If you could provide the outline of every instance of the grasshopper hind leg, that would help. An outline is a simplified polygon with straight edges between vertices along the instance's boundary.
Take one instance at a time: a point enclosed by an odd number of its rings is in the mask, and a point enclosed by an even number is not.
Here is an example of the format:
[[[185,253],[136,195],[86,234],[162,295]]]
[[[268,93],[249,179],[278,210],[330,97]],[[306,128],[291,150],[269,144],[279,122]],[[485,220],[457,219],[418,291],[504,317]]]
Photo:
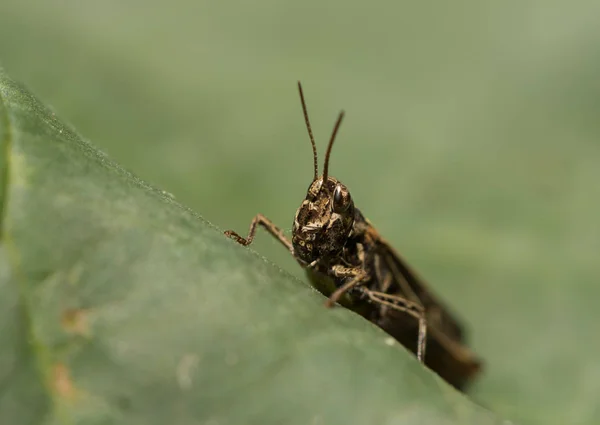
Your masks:
[[[408,300],[402,297],[396,295],[392,295],[364,288],[363,293],[372,301],[393,309],[409,314],[418,320],[417,358],[422,363],[424,362],[426,350],[427,332],[427,327],[424,308],[419,304]]]

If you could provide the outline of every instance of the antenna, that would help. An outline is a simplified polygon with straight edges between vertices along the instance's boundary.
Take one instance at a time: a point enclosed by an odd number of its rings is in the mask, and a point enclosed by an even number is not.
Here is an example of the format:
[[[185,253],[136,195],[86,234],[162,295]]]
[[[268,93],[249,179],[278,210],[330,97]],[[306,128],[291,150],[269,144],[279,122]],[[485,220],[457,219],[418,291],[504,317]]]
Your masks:
[[[312,180],[317,180],[318,176],[318,167],[317,150],[315,141],[313,135],[309,119],[306,105],[302,88],[300,81],[298,81],[298,87],[302,105],[305,122],[307,128],[311,143],[313,152],[314,172],[314,179]]]
[[[337,120],[327,148],[325,159],[324,169],[323,176],[323,184],[325,184],[327,180],[328,174],[328,169],[330,156],[332,148],[334,141],[342,120],[344,116],[344,111],[341,111],[339,115]]]

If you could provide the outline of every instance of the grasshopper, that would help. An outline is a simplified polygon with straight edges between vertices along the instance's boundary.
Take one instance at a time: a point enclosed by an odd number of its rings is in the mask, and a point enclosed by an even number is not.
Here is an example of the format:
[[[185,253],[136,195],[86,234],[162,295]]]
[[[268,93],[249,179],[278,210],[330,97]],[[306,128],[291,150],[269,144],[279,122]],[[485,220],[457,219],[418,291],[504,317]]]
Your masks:
[[[332,147],[344,115],[342,110],[338,116],[326,151],[323,174],[319,177],[317,152],[301,84],[297,82],[305,121],[313,151],[314,176],[304,200],[295,215],[291,242],[282,230],[262,214],[257,214],[251,222],[248,234],[245,238],[230,229],[224,234],[246,247],[251,244],[260,225],[283,245],[306,271],[314,286],[328,298],[324,305],[331,307],[337,302],[358,313],[381,328],[414,353],[420,362],[424,363],[452,385],[460,389],[480,371],[481,363],[465,345],[462,327],[443,304],[435,297],[424,282],[409,266],[356,207],[347,187],[329,174],[329,163]]]

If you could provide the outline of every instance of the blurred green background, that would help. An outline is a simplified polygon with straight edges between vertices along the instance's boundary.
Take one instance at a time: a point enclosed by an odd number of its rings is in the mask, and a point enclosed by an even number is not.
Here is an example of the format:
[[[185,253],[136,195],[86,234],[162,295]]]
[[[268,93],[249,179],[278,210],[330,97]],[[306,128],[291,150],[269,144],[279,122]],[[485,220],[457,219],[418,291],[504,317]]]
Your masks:
[[[357,205],[469,324],[474,349],[486,360],[486,373],[471,390],[474,398],[491,409],[522,424],[596,424],[600,419],[599,309],[600,193],[600,3],[588,1],[422,2],[272,1],[243,2],[147,1],[4,1],[0,7],[0,63],[13,78],[21,81],[83,135],[131,171],[168,192],[218,226],[245,232],[254,213],[263,213],[288,230],[312,176],[312,158],[295,84],[301,78],[321,156],[339,108],[347,113],[332,156],[331,173],[348,185]],[[302,279],[302,271],[270,236],[261,233],[254,248]]]

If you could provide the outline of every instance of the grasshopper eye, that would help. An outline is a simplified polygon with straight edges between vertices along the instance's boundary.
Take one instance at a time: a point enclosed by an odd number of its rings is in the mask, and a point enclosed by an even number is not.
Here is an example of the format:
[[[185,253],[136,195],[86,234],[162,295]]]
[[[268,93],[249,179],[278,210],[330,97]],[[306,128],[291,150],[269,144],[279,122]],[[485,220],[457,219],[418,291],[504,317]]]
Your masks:
[[[333,211],[337,213],[342,213],[346,211],[351,206],[352,202],[349,192],[346,188],[340,185],[337,185],[334,190],[333,197]]]

